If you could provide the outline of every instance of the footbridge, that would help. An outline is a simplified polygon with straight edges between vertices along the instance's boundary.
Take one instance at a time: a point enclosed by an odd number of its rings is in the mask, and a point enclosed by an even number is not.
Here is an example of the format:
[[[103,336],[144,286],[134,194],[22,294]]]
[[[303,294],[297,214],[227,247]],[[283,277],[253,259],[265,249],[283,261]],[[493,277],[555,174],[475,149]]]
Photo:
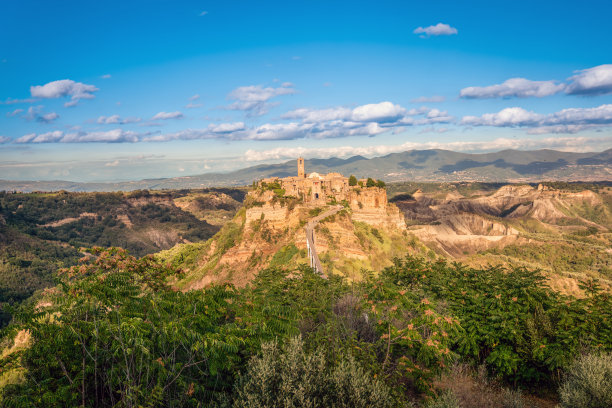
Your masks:
[[[336,206],[324,212],[312,219],[308,222],[305,228],[306,236],[306,243],[308,251],[308,255],[310,262],[310,266],[324,278],[327,279],[327,275],[325,273],[323,269],[316,249],[315,242],[315,235],[314,231],[317,224],[322,220],[330,216],[335,214],[345,207],[340,206]]]

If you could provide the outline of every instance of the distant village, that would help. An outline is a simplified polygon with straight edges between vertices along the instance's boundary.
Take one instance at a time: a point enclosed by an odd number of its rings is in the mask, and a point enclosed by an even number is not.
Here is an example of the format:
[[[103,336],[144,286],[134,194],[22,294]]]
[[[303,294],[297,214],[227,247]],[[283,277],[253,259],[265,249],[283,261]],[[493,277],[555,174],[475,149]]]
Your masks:
[[[322,203],[333,197],[336,201],[340,202],[345,200],[350,201],[355,195],[355,191],[372,187],[385,188],[384,182],[371,179],[358,179],[353,176],[346,177],[339,173],[332,172],[324,175],[316,172],[306,173],[305,170],[304,158],[297,158],[297,176],[281,178],[266,178],[259,181],[257,186],[264,187],[276,183],[284,190],[284,195],[297,197],[302,199],[306,203]],[[377,205],[386,205],[386,194],[384,194],[385,202]]]

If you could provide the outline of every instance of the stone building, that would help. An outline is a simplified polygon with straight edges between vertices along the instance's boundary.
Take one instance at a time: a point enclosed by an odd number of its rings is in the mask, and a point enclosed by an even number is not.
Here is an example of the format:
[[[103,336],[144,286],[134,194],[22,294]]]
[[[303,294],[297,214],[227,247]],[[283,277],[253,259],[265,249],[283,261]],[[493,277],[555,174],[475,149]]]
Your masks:
[[[385,188],[376,187],[366,187],[367,179],[360,180],[361,183],[350,187],[348,179],[339,173],[320,174],[316,172],[305,173],[304,158],[298,158],[297,163],[297,176],[281,178],[267,178],[259,181],[259,185],[275,183],[285,190],[285,196],[290,196],[302,198],[305,204],[317,206],[324,205],[333,197],[338,203],[346,201],[352,212],[352,219],[374,225],[389,225],[400,228],[405,228],[405,222],[397,206],[389,206]],[[285,207],[276,207],[272,204],[267,204],[270,208],[270,214],[266,213],[266,219],[277,219],[281,224],[286,221],[283,214],[289,210]],[[247,218],[252,215],[253,220],[258,219],[267,206],[250,209],[247,213]],[[265,191],[264,195],[270,196],[270,201],[274,195],[271,191]]]
[[[306,202],[326,202],[330,197],[334,197],[337,201],[348,200],[350,191],[348,179],[339,173],[330,173],[323,175],[316,172],[309,173],[305,173],[304,158],[297,158],[297,176],[282,178],[269,178],[261,180],[260,183],[279,183],[281,188],[285,190],[285,196],[301,197]]]

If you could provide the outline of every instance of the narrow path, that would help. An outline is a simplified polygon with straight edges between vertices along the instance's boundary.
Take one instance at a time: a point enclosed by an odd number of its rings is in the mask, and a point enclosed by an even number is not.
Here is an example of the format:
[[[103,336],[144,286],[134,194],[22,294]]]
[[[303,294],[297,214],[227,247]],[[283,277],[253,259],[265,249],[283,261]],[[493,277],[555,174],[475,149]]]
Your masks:
[[[323,278],[327,279],[327,276],[324,272],[319,258],[316,250],[315,243],[315,237],[314,230],[316,226],[319,222],[327,217],[337,213],[345,207],[342,206],[338,206],[330,209],[322,213],[311,220],[307,224],[305,228],[308,253],[309,258],[310,262],[310,266],[317,272],[322,275]]]

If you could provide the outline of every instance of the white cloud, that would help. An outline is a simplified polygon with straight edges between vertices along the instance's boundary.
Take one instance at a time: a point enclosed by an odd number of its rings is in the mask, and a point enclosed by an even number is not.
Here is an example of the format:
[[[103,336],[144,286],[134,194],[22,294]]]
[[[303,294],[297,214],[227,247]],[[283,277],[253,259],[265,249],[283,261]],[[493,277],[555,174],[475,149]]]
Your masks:
[[[51,143],[60,141],[64,134],[62,131],[58,130],[54,131],[41,134],[37,134],[33,133],[25,135],[15,140],[15,143]]]
[[[534,128],[529,132],[538,134],[545,133],[574,133],[582,130],[612,126],[612,104],[608,104],[593,108],[572,108],[566,109],[550,114],[545,115],[527,111],[519,107],[507,108],[497,113],[488,113],[479,117],[475,116],[467,116],[462,119],[461,123],[466,125],[483,126],[510,127],[527,127]]]
[[[18,99],[8,98],[4,101],[0,101],[0,105],[3,104],[8,105],[15,104],[28,103],[32,103],[36,101],[36,99],[32,98],[22,99]]]
[[[106,75],[103,75],[99,78],[106,79],[110,79],[111,77],[111,75],[109,74],[104,74]]]
[[[561,92],[565,88],[565,84],[559,84],[554,81],[532,81],[522,78],[511,78],[500,84],[483,87],[469,87],[465,88],[460,91],[460,97],[470,99],[500,98],[521,97],[542,97],[552,95]]]
[[[15,140],[15,143],[87,143],[102,142],[111,143],[134,142],[138,141],[138,134],[134,132],[126,131],[119,129],[116,129],[104,132],[84,132],[68,133],[58,130],[41,134],[32,133],[23,136]]]
[[[293,147],[279,147],[267,150],[247,150],[242,158],[246,161],[251,162],[290,159],[301,156],[308,158],[327,158],[334,157],[345,158],[357,155],[368,157],[380,156],[412,150],[439,149],[468,152],[479,152],[496,151],[508,149],[531,150],[549,148],[563,151],[584,152],[607,148],[612,142],[612,136],[604,137],[553,137],[542,139],[532,139],[500,138],[489,141],[421,142],[408,142],[398,145],[379,145],[359,147],[348,146],[317,148]]]
[[[136,117],[132,117],[122,118],[119,115],[115,114],[116,115],[106,116],[100,116],[96,121],[97,123],[102,124],[123,124],[136,123],[141,121],[141,118]]]
[[[119,165],[120,164],[119,160],[113,160],[115,161],[105,163],[105,166],[108,167],[115,167]]]
[[[428,36],[453,35],[455,35],[458,33],[457,29],[447,24],[442,23],[438,23],[438,24],[426,27],[420,27],[416,28],[413,32],[415,34],[423,34],[420,38],[424,38]]]
[[[301,108],[285,113],[280,117],[284,119],[300,119],[304,122],[308,123],[312,123],[324,121],[341,120],[345,120],[350,118],[352,113],[351,109],[343,107],[333,107],[335,108],[321,109],[315,109]]]
[[[16,109],[11,112],[6,113],[6,116],[9,117],[14,117],[20,114],[25,111],[22,109]]]
[[[203,16],[207,15],[208,13],[208,11],[203,11],[198,15],[202,17]]]
[[[96,96],[93,93],[99,90],[95,86],[73,81],[73,80],[66,79],[64,80],[53,81],[41,86],[31,86],[30,88],[31,96],[37,98],[57,98],[70,96],[73,102],[69,102],[64,106],[73,106],[81,99],[92,99]]]
[[[536,125],[543,117],[543,116],[519,107],[512,107],[510,108],[506,108],[497,113],[488,113],[479,117],[475,116],[465,116],[461,122],[463,124],[479,126],[491,126],[506,127],[517,126]]]
[[[72,101],[66,102],[64,103],[64,107],[73,107],[77,105],[78,104],[78,100],[76,99],[74,100],[70,100]]]
[[[0,144],[8,143],[8,142],[12,140],[9,137],[0,135]]]
[[[199,108],[203,106],[203,104],[195,103],[189,103],[184,107],[187,109],[192,109]]]
[[[152,117],[152,120],[163,120],[176,119],[180,119],[184,117],[184,116],[181,112],[177,111],[173,112],[165,112],[161,111],[163,112],[159,112]]]
[[[22,117],[28,121],[35,121],[43,123],[50,123],[54,121],[59,118],[58,114],[54,112],[43,114],[41,113],[43,108],[42,104],[37,106],[33,106],[29,107],[26,113]],[[19,110],[16,110],[10,113],[13,114]]]
[[[245,124],[242,122],[234,122],[236,123],[231,123],[213,124],[209,125],[208,130],[214,133],[230,133],[245,130]]]
[[[568,78],[569,84],[566,89],[567,94],[584,95],[596,95],[612,93],[612,64],[606,64],[579,71],[576,75]]]
[[[189,98],[190,101],[194,101],[199,99],[200,97],[200,95],[199,94],[195,94]]]
[[[418,98],[415,98],[410,101],[413,103],[437,103],[446,101],[444,96],[440,96],[434,95],[435,96],[427,97],[423,96]]]
[[[328,121],[332,121],[347,120],[357,122],[384,122],[397,121],[403,116],[410,113],[400,106],[387,101],[378,103],[362,105],[352,109],[344,107],[336,107],[324,109],[314,109],[302,108],[294,110],[280,116],[285,119],[300,119],[306,123],[314,123]],[[412,114],[417,114],[415,110]]]
[[[405,109],[399,105],[396,105],[390,102],[383,102],[376,104],[369,104],[360,106],[354,109],[352,113],[352,119],[358,121],[377,121],[381,122],[394,121],[398,119],[406,113]]]
[[[50,123],[54,121],[59,118],[59,115],[57,113],[53,112],[46,114],[37,117],[36,120],[43,123]]]
[[[295,94],[296,91],[292,83],[285,82],[281,86],[276,88],[270,87],[264,87],[260,85],[246,86],[237,88],[228,94],[227,100],[233,100],[233,103],[226,107],[226,109],[233,110],[240,110],[245,111],[252,116],[260,116],[268,112],[274,104],[267,102],[272,98],[283,95]]]

